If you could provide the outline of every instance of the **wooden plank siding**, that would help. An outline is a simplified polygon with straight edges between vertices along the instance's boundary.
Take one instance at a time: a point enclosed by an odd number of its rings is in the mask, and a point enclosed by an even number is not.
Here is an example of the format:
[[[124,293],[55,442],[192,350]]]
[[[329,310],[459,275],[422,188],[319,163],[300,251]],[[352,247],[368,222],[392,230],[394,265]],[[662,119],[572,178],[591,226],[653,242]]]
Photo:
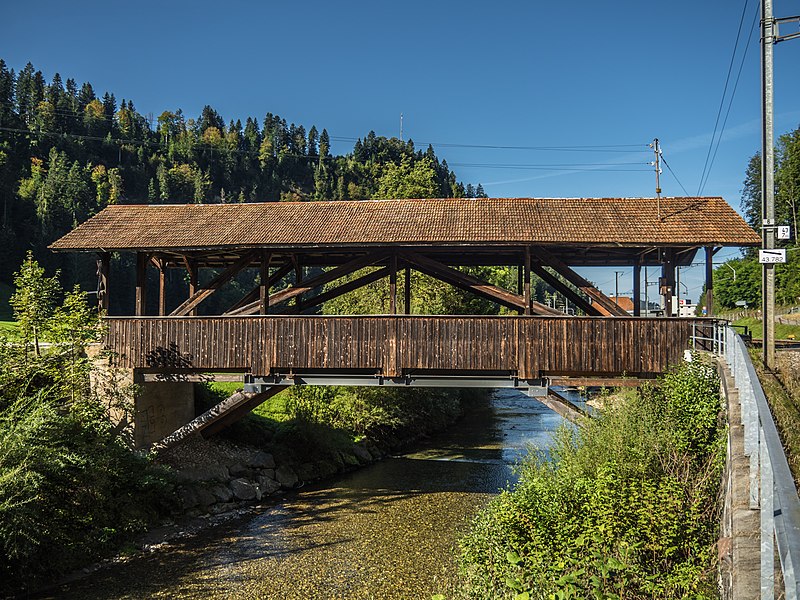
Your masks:
[[[712,319],[621,318],[617,317],[442,316],[286,316],[266,315],[241,317],[106,317],[105,345],[117,358],[118,367],[131,368],[211,370],[240,370],[254,374],[318,372],[356,372],[380,374],[389,377],[415,373],[460,374],[508,373],[526,380],[550,375],[649,376],[663,372],[681,359],[697,326],[710,331]]]

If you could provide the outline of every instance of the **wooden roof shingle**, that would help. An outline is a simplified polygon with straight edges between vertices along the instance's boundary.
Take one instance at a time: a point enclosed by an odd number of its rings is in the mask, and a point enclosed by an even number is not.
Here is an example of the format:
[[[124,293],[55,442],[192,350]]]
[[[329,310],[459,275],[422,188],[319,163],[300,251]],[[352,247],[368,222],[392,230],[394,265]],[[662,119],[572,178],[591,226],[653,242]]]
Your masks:
[[[186,250],[261,247],[343,247],[392,245],[507,246],[516,244],[574,246],[756,246],[761,239],[721,197],[689,198],[670,197],[660,200],[660,218],[655,198],[523,198],[278,202],[231,204],[111,205],[49,246],[58,251],[125,250]]]

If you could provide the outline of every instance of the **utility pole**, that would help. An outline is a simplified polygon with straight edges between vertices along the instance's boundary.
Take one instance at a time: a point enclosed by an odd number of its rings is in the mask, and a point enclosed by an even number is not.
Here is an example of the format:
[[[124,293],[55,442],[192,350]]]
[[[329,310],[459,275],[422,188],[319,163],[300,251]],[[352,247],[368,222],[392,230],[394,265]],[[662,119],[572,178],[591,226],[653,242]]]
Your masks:
[[[774,229],[770,226],[775,225],[774,200],[773,79],[773,67],[774,23],[772,11],[772,0],[762,0],[761,24],[762,28],[761,44],[762,122],[762,248],[770,249],[775,247]],[[763,360],[767,369],[773,370],[775,361],[774,328],[775,276],[774,265],[765,263],[762,267],[762,288]]]
[[[403,141],[403,113],[400,113],[400,140]]]
[[[773,87],[773,46],[779,42],[800,37],[800,33],[779,36],[778,27],[779,23],[796,22],[800,20],[797,16],[777,19],[773,18],[772,0],[762,0],[761,26],[762,30],[761,43],[762,123],[762,249],[773,249],[775,244],[774,167],[774,134],[773,111],[774,100]],[[762,268],[763,361],[767,369],[773,370],[775,366],[775,264],[763,263]]]
[[[615,302],[618,306],[620,305],[619,300],[619,293],[618,288],[619,276],[625,272],[621,271],[615,271]]]
[[[660,165],[662,152],[658,138],[655,138],[650,145],[654,152],[655,156],[655,160],[650,164],[655,167],[656,185],[656,192],[658,216],[659,222],[661,218],[660,201],[661,197],[660,176],[662,170]]]

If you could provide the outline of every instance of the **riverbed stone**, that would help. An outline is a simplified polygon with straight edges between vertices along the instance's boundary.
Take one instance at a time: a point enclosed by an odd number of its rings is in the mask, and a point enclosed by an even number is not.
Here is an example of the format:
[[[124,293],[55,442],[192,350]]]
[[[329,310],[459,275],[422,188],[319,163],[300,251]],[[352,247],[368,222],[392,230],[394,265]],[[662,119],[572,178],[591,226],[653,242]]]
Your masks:
[[[178,490],[178,497],[184,510],[188,510],[193,508],[198,505],[198,499],[196,494],[193,488],[189,487],[179,487]]]
[[[209,514],[215,515],[235,510],[238,506],[236,502],[228,502],[224,503],[219,503],[209,507]]]
[[[321,460],[317,463],[317,467],[319,478],[325,478],[330,477],[334,475],[338,472],[338,468],[335,463],[329,460]]]
[[[197,496],[199,505],[204,508],[217,503],[217,499],[210,489],[204,487],[200,487],[196,489]]]
[[[255,469],[274,469],[276,465],[273,455],[263,451],[258,451],[249,458],[248,465]]]
[[[257,490],[255,485],[251,482],[243,478],[231,480],[229,486],[235,497],[241,500],[251,500],[255,499]]]
[[[348,451],[340,451],[339,453],[345,466],[350,467],[355,467],[360,466],[360,462],[356,456],[352,451]]]
[[[221,484],[220,485],[216,485],[211,488],[211,492],[215,497],[218,502],[222,503],[226,503],[230,502],[233,497],[233,493],[229,487]]]
[[[286,489],[292,489],[298,482],[298,474],[288,465],[283,464],[276,469],[276,479],[281,486]]]
[[[352,448],[354,454],[358,460],[362,464],[368,464],[372,462],[373,458],[369,451],[363,445],[359,444],[355,444]]]
[[[318,467],[316,463],[307,462],[302,464],[298,466],[297,470],[297,474],[300,480],[306,481],[310,481],[319,478],[319,471]]]
[[[263,495],[267,496],[272,494],[279,490],[281,486],[278,482],[271,478],[262,475],[257,478],[258,487]]]
[[[276,479],[275,473],[275,469],[273,468],[265,468],[260,471],[260,474],[274,480],[275,479]]]
[[[243,476],[248,472],[248,468],[244,465],[240,463],[234,463],[228,467],[229,472],[231,477],[237,478],[241,478]]]
[[[211,481],[226,481],[229,477],[229,473],[227,467],[221,464],[210,464],[205,466],[191,467],[182,469],[175,474],[179,481],[186,482]]]

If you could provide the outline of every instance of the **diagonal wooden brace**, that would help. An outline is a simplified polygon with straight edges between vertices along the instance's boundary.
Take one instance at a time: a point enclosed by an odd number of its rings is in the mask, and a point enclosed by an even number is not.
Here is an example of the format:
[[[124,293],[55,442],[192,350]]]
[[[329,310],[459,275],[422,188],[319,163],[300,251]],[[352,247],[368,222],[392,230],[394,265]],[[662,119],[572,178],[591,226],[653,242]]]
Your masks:
[[[199,289],[169,315],[171,316],[185,316],[241,271],[252,263],[254,258],[254,251],[249,251],[238,260],[216,276],[212,281]]]
[[[554,269],[599,305],[609,312],[613,316],[629,316],[628,313],[589,282],[560,260],[542,248],[533,248],[533,252],[542,263]]]
[[[526,303],[524,297],[488,283],[471,275],[464,273],[435,260],[412,251],[402,250],[399,254],[416,269],[440,280],[512,309],[525,309]],[[538,302],[532,301],[531,305],[534,313],[542,315],[561,315],[562,313]]]
[[[563,282],[540,265],[532,264],[531,269],[537,276],[566,297],[589,316],[601,316],[602,314],[598,309]]]

